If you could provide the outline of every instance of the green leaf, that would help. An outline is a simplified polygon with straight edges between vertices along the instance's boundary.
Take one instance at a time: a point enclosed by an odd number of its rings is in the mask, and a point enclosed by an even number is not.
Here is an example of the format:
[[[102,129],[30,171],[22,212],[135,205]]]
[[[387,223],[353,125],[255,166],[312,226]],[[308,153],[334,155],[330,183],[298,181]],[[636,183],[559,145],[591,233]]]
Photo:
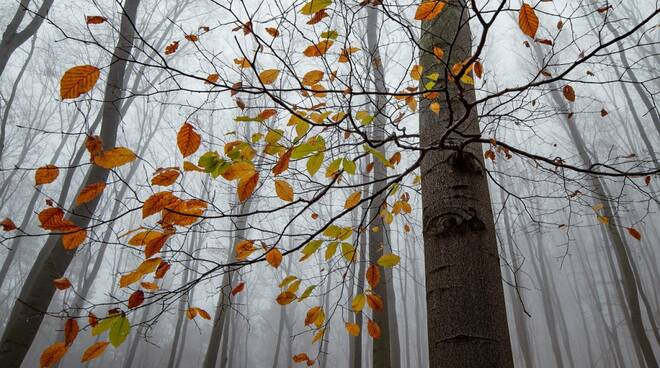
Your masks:
[[[117,315],[116,315],[111,317],[104,319],[98,323],[95,327],[92,328],[92,336],[96,336],[101,334],[112,327],[115,321],[121,316]]]
[[[340,233],[342,229],[338,226],[336,225],[330,225],[324,230],[323,235],[330,238],[338,238]]]
[[[354,261],[355,253],[356,249],[351,243],[347,243],[345,242],[341,244],[342,254],[346,261],[350,262]]]
[[[339,169],[342,163],[342,159],[336,159],[331,162],[331,164],[327,167],[326,172],[326,177],[332,177]]]
[[[312,286],[307,287],[301,295],[298,300],[299,302],[305,299],[310,296],[314,289],[315,289],[316,285],[312,285]]]
[[[356,171],[356,166],[355,162],[347,158],[344,158],[343,161],[343,170],[348,173],[352,175],[354,175]]]
[[[310,175],[311,176],[313,176],[317,173],[321,166],[324,160],[324,153],[322,152],[318,152],[318,153],[310,157],[307,162],[306,167],[307,165],[307,170]]]
[[[331,259],[335,254],[339,243],[335,241],[330,243],[329,244],[325,253],[325,260],[327,261]]]
[[[330,5],[332,4],[332,0],[311,0],[303,6],[300,12],[304,15],[311,15],[317,12],[326,8]]]
[[[282,130],[278,129],[274,129],[269,131],[266,135],[265,139],[266,143],[270,144],[274,144],[278,142],[282,138],[284,133]]]
[[[112,345],[116,348],[120,346],[126,339],[130,332],[130,322],[125,316],[121,316],[116,320],[111,329],[109,335],[109,339]]]
[[[296,160],[296,159],[300,159],[316,151],[318,149],[313,145],[309,143],[302,143],[294,148],[292,152],[291,159]]]
[[[319,249],[323,242],[323,240],[315,240],[311,241],[303,248],[301,252],[304,256],[300,259],[302,261],[308,258],[312,255]]]
[[[331,31],[326,31],[321,33],[321,38],[332,39],[334,40],[337,39],[338,35],[339,35],[337,31],[333,30],[329,30]]]

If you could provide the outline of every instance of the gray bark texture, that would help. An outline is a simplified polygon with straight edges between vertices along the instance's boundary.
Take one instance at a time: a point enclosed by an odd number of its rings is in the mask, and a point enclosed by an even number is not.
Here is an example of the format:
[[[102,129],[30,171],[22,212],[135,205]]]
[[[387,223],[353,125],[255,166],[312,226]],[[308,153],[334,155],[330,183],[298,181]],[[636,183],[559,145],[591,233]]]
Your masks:
[[[471,145],[459,151],[436,149],[426,151],[421,164],[423,212],[423,230],[425,253],[429,350],[430,367],[441,365],[446,368],[513,367],[512,357],[501,278],[501,272],[487,180],[481,146]],[[441,14],[433,20],[422,22],[420,63],[424,69],[424,73],[437,72],[442,76],[437,87],[447,89],[438,98],[442,109],[438,115],[429,109],[430,100],[422,97],[420,105],[420,136],[422,149],[437,144],[450,126],[459,123],[458,131],[463,134],[480,136],[479,122],[473,111],[467,111],[462,100],[469,102],[476,98],[473,90],[458,88],[455,81],[448,81],[446,77],[447,69],[471,56],[471,33],[467,23],[468,11],[463,1],[449,1]],[[432,53],[433,46],[441,47],[447,56],[440,63]],[[459,134],[451,132],[446,143],[452,143]]]
[[[75,253],[62,248],[59,234],[54,234],[49,236],[28,276],[17,301],[9,317],[7,325],[0,342],[0,361],[6,368],[19,368],[37,333],[55,291],[52,280],[62,276],[66,271]],[[114,148],[121,116],[115,103],[121,100],[127,59],[131,57],[134,34],[133,22],[136,18],[137,10],[140,0],[126,0],[120,28],[120,36],[114,52],[107,80],[103,109],[103,121],[100,135],[105,150]],[[85,228],[89,225],[100,199],[98,198],[86,204],[70,208],[68,218],[81,228]],[[109,170],[93,165],[87,174],[80,188],[84,188],[90,184],[107,181]]]

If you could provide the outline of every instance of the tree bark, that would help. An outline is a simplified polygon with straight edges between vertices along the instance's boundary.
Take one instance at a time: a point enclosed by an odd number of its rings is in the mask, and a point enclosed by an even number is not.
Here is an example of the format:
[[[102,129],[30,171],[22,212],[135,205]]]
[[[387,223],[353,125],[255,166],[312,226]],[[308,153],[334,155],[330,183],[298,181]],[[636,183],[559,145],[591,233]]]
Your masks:
[[[513,367],[501,277],[499,258],[490,199],[481,146],[471,145],[459,152],[445,149],[426,150],[421,165],[423,213],[422,217],[425,252],[429,346],[429,359],[431,366],[440,365],[448,368]],[[471,54],[471,34],[468,23],[468,9],[463,1],[451,0],[435,20],[422,22],[420,63],[425,73],[437,72],[445,76],[446,92],[440,94],[441,111],[438,115],[429,109],[430,100],[423,98],[420,104],[420,137],[422,149],[438,144],[442,136],[452,124],[465,120],[457,130],[463,134],[480,136],[479,120],[473,111],[467,111],[460,99],[465,99],[468,103],[475,100],[474,90],[460,90],[454,81],[446,81],[447,66],[436,61],[432,48],[437,46],[451,53],[446,65],[451,66],[467,59]],[[451,133],[448,140],[459,137],[456,133]]]
[[[9,318],[8,324],[0,342],[0,359],[7,368],[19,368],[36,334],[55,291],[52,280],[62,276],[66,271],[75,253],[64,249],[60,243],[61,235],[50,235],[47,240],[28,276]],[[126,64],[131,54],[134,35],[133,23],[136,17],[139,0],[126,0],[120,28],[120,37],[114,51],[106,85],[103,109],[103,121],[101,131],[104,150],[114,148],[121,116],[114,102],[121,100]],[[87,228],[99,202],[99,198],[80,206],[72,206],[67,217],[82,229]],[[89,184],[107,181],[109,170],[93,165],[79,189],[85,188]]]

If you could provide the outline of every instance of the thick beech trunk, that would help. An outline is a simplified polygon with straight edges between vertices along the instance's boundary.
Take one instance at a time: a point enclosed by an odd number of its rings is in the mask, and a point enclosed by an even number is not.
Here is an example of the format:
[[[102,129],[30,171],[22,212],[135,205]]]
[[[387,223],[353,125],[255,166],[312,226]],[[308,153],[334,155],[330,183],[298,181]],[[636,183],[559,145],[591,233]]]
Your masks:
[[[482,150],[479,145],[470,145],[459,152],[437,148],[426,152],[421,165],[423,212],[423,230],[425,251],[429,348],[429,358],[431,366],[470,368],[493,367],[505,368],[513,366],[503,293],[499,257]],[[449,67],[470,57],[472,40],[468,22],[468,11],[463,1],[449,1],[441,14],[433,20],[422,22],[420,45],[421,49],[420,62],[425,73],[437,72],[444,77],[447,71],[444,63],[438,62],[432,52],[434,45],[442,48],[451,58],[445,61]],[[479,122],[473,111],[467,111],[460,99],[475,101],[474,90],[459,90],[455,82],[440,78],[438,87],[446,84],[447,91],[438,96],[441,112],[437,114],[429,110],[430,100],[423,97],[420,106],[420,140],[423,149],[437,144],[450,126],[465,119],[457,130],[464,134],[480,135]],[[451,133],[447,142],[451,143],[457,134]]]

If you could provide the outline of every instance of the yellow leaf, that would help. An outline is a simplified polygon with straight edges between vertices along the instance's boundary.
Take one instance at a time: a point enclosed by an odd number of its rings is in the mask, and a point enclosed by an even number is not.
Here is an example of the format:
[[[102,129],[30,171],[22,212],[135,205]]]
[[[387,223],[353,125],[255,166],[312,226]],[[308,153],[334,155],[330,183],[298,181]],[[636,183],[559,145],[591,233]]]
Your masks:
[[[351,305],[352,310],[357,313],[362,311],[364,307],[366,300],[366,296],[363,294],[357,294],[353,299]]]
[[[312,340],[312,344],[313,344],[319,341],[324,335],[325,329],[321,329],[313,336]]]
[[[441,107],[439,103],[438,102],[434,102],[430,104],[430,105],[429,109],[435,113],[439,113],[441,109]]]
[[[390,268],[396,266],[399,262],[400,261],[400,257],[392,253],[389,253],[382,256],[377,260],[377,264],[385,268]]]
[[[410,73],[411,78],[414,80],[418,81],[422,78],[421,77],[423,70],[423,66],[421,65],[414,65],[411,70]]]
[[[293,201],[293,196],[294,194],[293,189],[291,185],[285,181],[281,180],[275,180],[275,188],[277,196],[281,199],[287,202],[289,202]]]
[[[123,147],[117,147],[108,151],[104,151],[99,155],[93,157],[93,162],[97,165],[106,169],[111,169],[125,164],[134,160],[135,160],[136,156],[134,152],[127,148]]]
[[[302,82],[303,85],[308,86],[312,86],[316,84],[322,80],[324,75],[324,72],[319,70],[312,70],[314,71],[307,72],[304,76]]]
[[[136,271],[144,275],[151,273],[155,271],[162,261],[162,259],[160,258],[152,258],[142,262],[137,268]]]
[[[54,366],[65,354],[67,350],[66,344],[62,342],[58,342],[52,345],[51,345],[45,349],[42,353],[40,357],[40,367],[45,368]]]
[[[288,286],[287,291],[292,293],[296,293],[298,290],[302,281],[302,280],[299,279],[294,281]]]
[[[46,184],[53,182],[58,177],[59,173],[59,169],[54,165],[50,164],[39,168],[35,171],[35,185],[39,185]]]
[[[76,66],[66,71],[62,77],[60,83],[60,95],[62,100],[69,99],[74,99],[92,90],[96,83],[100,75],[100,70],[96,67],[89,65],[83,65],[81,66]]]
[[[262,71],[259,75],[260,80],[264,85],[268,85],[274,83],[278,76],[279,76],[280,72],[278,69],[270,69],[268,70]]]
[[[159,231],[153,230],[147,230],[138,233],[131,238],[128,242],[129,245],[136,246],[140,246],[145,245],[159,238],[165,234]]]
[[[320,56],[325,55],[330,48],[331,48],[335,41],[329,40],[323,40],[316,44],[308,46],[304,51],[304,55],[308,57],[316,57]]]
[[[426,21],[432,20],[440,14],[446,4],[444,2],[440,1],[431,0],[427,0],[420,4],[417,9],[415,15],[415,20],[419,20]]]
[[[201,136],[195,131],[193,126],[186,122],[182,126],[177,134],[177,145],[184,158],[185,157],[189,156],[197,151],[201,143]]]
[[[352,323],[346,322],[345,325],[347,332],[352,336],[358,336],[360,333],[360,326],[354,323]]]
[[[76,198],[75,203],[76,206],[86,203],[91,201],[97,197],[102,193],[106,186],[106,182],[99,182],[101,183],[96,183],[88,185],[83,189],[81,191]]]
[[[287,286],[288,284],[297,279],[297,277],[292,275],[288,275],[280,282],[279,287],[282,288]]]
[[[527,3],[523,3],[521,8],[519,12],[519,18],[518,20],[519,26],[523,33],[527,35],[532,38],[535,38],[539,25],[539,20],[533,8]]]
[[[86,362],[94,359],[98,357],[103,354],[107,347],[110,343],[106,341],[101,341],[93,344],[85,350],[82,357],[81,362]]]
[[[120,284],[120,288],[124,288],[140,280],[143,276],[143,274],[139,272],[135,271],[134,271],[127,274],[121,276],[119,286]]]
[[[354,207],[360,202],[362,193],[358,191],[353,193],[346,199],[344,206],[344,208],[349,209]]]
[[[317,12],[326,8],[330,5],[332,4],[332,0],[310,0],[309,2],[304,5],[300,11],[301,14],[306,15],[311,15]]]
[[[314,323],[321,313],[321,308],[320,306],[316,306],[311,308],[307,311],[306,316],[304,321],[304,325],[306,326],[311,324]]]
[[[608,225],[610,220],[609,219],[609,218],[598,214],[597,219],[600,223],[604,225]]]

